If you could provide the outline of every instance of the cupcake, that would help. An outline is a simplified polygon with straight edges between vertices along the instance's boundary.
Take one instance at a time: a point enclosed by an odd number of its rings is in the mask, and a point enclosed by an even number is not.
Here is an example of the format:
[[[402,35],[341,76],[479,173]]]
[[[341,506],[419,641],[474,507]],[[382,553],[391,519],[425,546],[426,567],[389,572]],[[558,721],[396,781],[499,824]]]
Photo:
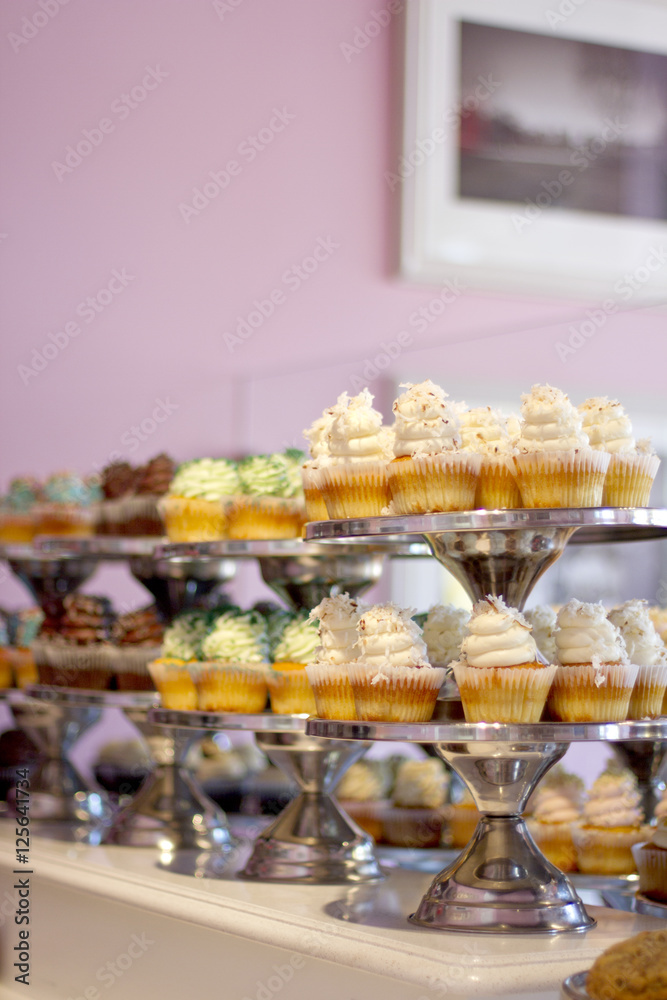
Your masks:
[[[35,656],[35,648],[36,640],[45,617],[43,612],[40,608],[34,607],[20,611],[10,617],[9,637],[12,644],[9,651],[9,656],[15,687],[24,688],[29,685],[38,683],[39,677]]]
[[[627,718],[635,720],[642,719],[653,719],[661,717],[663,700],[667,686],[667,651],[650,618],[646,600],[630,600],[612,610],[608,615],[609,619],[619,630],[623,638],[630,662],[638,667],[637,675],[631,695]]]
[[[426,616],[423,626],[423,639],[426,645],[428,661],[434,666],[445,667],[459,658],[461,645],[466,633],[466,629],[470,618],[470,611],[451,605],[437,604],[431,608]]]
[[[571,827],[579,871],[588,874],[615,875],[630,874],[636,870],[631,847],[646,840],[650,834],[650,828],[644,825],[636,779],[631,772],[611,766],[594,783],[585,802],[581,819]]]
[[[159,692],[162,706],[167,709],[178,710],[196,710],[198,706],[197,690],[190,669],[189,661],[173,657],[160,657],[148,663],[147,667],[155,688]]]
[[[583,419],[583,429],[590,439],[590,446],[611,456],[605,480],[602,502],[605,506],[618,507],[640,507],[648,505],[651,490],[660,462],[647,441],[636,443],[633,435],[631,423],[621,404],[606,397],[591,397],[578,407]]]
[[[583,781],[576,775],[568,773],[560,765],[550,770],[538,786],[532,798],[533,817],[527,824],[534,841],[548,860],[563,872],[573,872],[577,869],[576,856],[572,834],[572,824],[580,819],[583,805],[584,791]]]
[[[268,669],[265,626],[261,616],[229,610],[216,618],[210,631],[202,643],[201,649],[203,661],[191,667],[198,696],[198,706],[202,711],[256,713],[264,710],[267,699],[267,684],[266,677]]]
[[[522,507],[520,492],[515,479],[515,468],[513,460],[514,444],[508,430],[505,418],[497,411],[487,406],[464,411],[460,416],[461,424],[462,451],[481,455],[481,465],[476,489],[474,507],[485,509],[501,509]]]
[[[36,506],[41,495],[41,486],[35,479],[28,477],[14,478],[10,484],[8,494],[4,499],[0,508],[0,543],[30,543],[36,532],[36,521],[35,514]]]
[[[642,932],[611,946],[596,959],[586,978],[586,995],[592,1000],[663,1000],[667,995],[667,929]]]
[[[304,455],[296,449],[291,449],[284,453],[251,456],[238,462],[239,489],[229,510],[229,537],[235,539],[275,539],[300,537],[305,519],[301,480],[301,467]]]
[[[357,624],[359,657],[347,667],[354,697],[356,716],[359,720],[393,722],[427,722],[432,716],[438,693],[446,675],[445,669],[433,667],[429,664],[421,628],[410,616],[412,612],[389,603],[375,606],[363,612]]]
[[[9,642],[9,636],[7,624],[5,617],[0,614],[0,689],[4,689],[11,688],[13,684],[13,675]]]
[[[467,787],[463,787],[458,793],[456,799],[448,806],[447,813],[451,843],[451,848],[461,848],[466,847],[474,835],[480,816],[479,812],[470,792]]]
[[[160,657],[164,628],[154,604],[141,609],[119,616],[112,627],[111,638],[116,648],[114,663],[118,690],[154,690],[154,685],[147,664]]]
[[[438,386],[429,380],[418,384],[407,384],[407,390],[394,403],[394,458],[388,466],[389,485],[393,511],[398,514],[410,514],[473,509],[481,462],[481,456],[460,450],[461,439],[459,418],[454,405],[447,402],[447,394]]]
[[[572,599],[558,611],[555,638],[559,664],[549,698],[549,710],[556,719],[566,722],[613,722],[626,720],[633,689],[639,668],[630,664],[623,639],[617,627],[608,620],[605,608],[600,604],[585,603]]]
[[[555,632],[557,620],[556,612],[548,605],[538,605],[533,608],[523,612],[524,617],[532,626],[532,634],[537,646],[539,653],[543,656],[547,663],[557,663],[557,653],[555,641]]]
[[[300,616],[287,623],[273,652],[273,662],[267,678],[272,711],[278,714],[306,713],[313,716],[316,712],[315,698],[305,670],[306,664],[314,659],[315,651],[319,644],[319,633],[316,624],[308,618]]]
[[[531,626],[517,610],[510,608],[499,598],[490,596],[474,604],[468,628],[468,633],[462,643],[460,660],[453,664],[454,673],[460,692],[466,720],[470,722],[532,723],[539,722],[557,667],[540,662],[536,645],[531,633]]]
[[[382,415],[372,408],[373,395],[365,388],[356,396],[350,398],[346,392],[340,395],[335,406],[331,408],[331,423],[328,434],[329,453],[320,455],[316,483],[325,501],[329,519],[380,516],[389,503],[390,497],[386,463],[393,457],[391,432],[382,426]]]
[[[159,507],[169,540],[173,542],[193,542],[221,540],[227,537],[228,519],[226,508],[229,498],[239,490],[239,479],[235,464],[227,459],[202,458],[183,463],[178,468],[166,495],[160,502]]]
[[[114,616],[110,601],[104,596],[73,594],[64,598],[62,615],[45,620],[34,648],[40,683],[63,687],[79,688],[90,690],[105,690],[111,687],[114,676],[113,664],[114,650],[109,639]]]
[[[123,499],[133,494],[137,480],[137,470],[128,462],[115,461],[103,468],[100,474],[100,487],[102,495],[96,527],[96,534],[116,536],[124,533],[123,512]]]
[[[563,508],[600,506],[605,477],[610,459],[609,454],[591,448],[588,437],[582,428],[581,415],[563,392],[548,385],[534,385],[530,393],[522,396],[522,414],[521,433],[514,458],[517,482],[524,508]]]
[[[384,819],[391,804],[388,794],[393,780],[390,768],[384,760],[361,760],[352,764],[345,772],[335,790],[335,796],[345,811],[361,828],[378,842],[384,840]]]
[[[315,651],[312,662],[307,665],[306,672],[314,694],[318,716],[325,719],[356,719],[354,696],[348,674],[348,665],[357,658],[358,652],[357,642],[358,638],[357,626],[362,609],[359,603],[344,593],[322,600],[310,613],[309,620],[319,622],[319,644]]]
[[[123,498],[121,502],[121,529],[123,534],[130,536],[160,536],[165,532],[159,508],[160,501],[167,493],[176,471],[176,465],[172,458],[163,452],[148,461],[146,465],[137,469],[133,492]]]
[[[659,606],[651,606],[649,609],[649,615],[658,633],[664,644],[667,640],[667,609]]]
[[[639,891],[648,898],[663,904],[667,904],[667,809],[661,811],[657,827],[652,832],[651,839],[647,842],[634,845],[632,852],[639,875]]]
[[[309,444],[310,458],[302,465],[301,472],[304,495],[306,517],[307,521],[328,520],[328,514],[325,501],[319,487],[319,476],[320,460],[329,457],[330,453],[329,444],[329,433],[335,412],[331,408],[324,411],[321,417],[314,421],[310,427],[302,432]]]
[[[423,760],[406,760],[399,766],[392,795],[393,806],[384,819],[384,832],[386,841],[394,846],[410,848],[431,848],[440,846],[447,813],[445,805],[449,784],[449,775],[442,761],[436,757]]]
[[[49,477],[43,487],[43,500],[35,505],[36,533],[46,535],[89,536],[93,534],[95,523],[98,517],[98,509],[103,495],[96,479],[90,478],[85,480],[72,472],[60,472]]]

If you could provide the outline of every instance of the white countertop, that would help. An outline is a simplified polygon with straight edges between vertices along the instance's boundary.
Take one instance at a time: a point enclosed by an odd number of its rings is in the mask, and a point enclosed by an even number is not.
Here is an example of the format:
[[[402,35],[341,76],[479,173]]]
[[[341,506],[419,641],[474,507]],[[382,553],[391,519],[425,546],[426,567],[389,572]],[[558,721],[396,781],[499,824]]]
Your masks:
[[[77,941],[76,955],[89,956],[96,970],[117,946],[105,941],[116,914],[125,914],[118,928],[150,927],[160,940],[159,973],[177,992],[154,991],[153,996],[181,998],[177,969],[183,957],[178,947],[187,927],[194,940],[217,942],[211,949],[210,984],[204,963],[197,971],[203,989],[220,981],[220,957],[227,949],[248,967],[256,948],[258,959],[250,978],[261,966],[263,949],[315,963],[326,985],[329,963],[359,981],[358,996],[370,1000],[381,985],[383,1000],[393,1000],[384,985],[389,976],[399,989],[395,996],[410,1000],[433,1000],[471,996],[488,998],[516,996],[556,998],[563,977],[590,966],[596,956],[614,942],[643,930],[664,926],[664,921],[600,907],[590,908],[598,926],[584,934],[534,935],[487,935],[432,931],[407,924],[406,916],[413,911],[433,876],[412,871],[392,870],[384,884],[353,888],[262,884],[236,879],[233,873],[244,861],[238,856],[222,879],[182,876],[155,867],[160,853],[151,849],[83,846],[41,839],[33,833],[30,855],[35,936],[34,976],[31,985],[32,1000],[66,1000],[81,985],[59,982],[67,969],[67,956],[50,944],[50,935],[64,930],[58,915],[68,913],[66,942]],[[15,831],[11,820],[0,821],[0,900],[12,900],[15,862]],[[2,956],[0,983],[10,999],[14,991],[8,958],[16,931],[11,920],[0,916]],[[302,998],[298,980],[305,980],[301,972],[280,991],[280,1000]],[[261,977],[253,991],[229,992],[230,1000],[269,1000],[259,989]],[[135,1000],[130,981],[137,976],[127,975],[122,997]],[[158,959],[154,950],[150,961],[135,963],[145,971]],[[349,1000],[344,991],[337,1000]],[[49,939],[41,932],[48,925]]]

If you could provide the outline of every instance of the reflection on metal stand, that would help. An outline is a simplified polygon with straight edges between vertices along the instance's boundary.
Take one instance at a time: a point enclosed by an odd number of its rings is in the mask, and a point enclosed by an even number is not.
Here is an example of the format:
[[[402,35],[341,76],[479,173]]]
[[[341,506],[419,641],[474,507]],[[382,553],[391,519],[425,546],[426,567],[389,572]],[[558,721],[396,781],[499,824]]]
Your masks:
[[[656,806],[660,800],[665,785],[664,778],[662,774],[667,750],[667,742],[660,741],[652,743],[633,741],[625,741],[614,744],[614,749],[622,764],[630,769],[637,778],[639,791],[642,797],[641,804],[647,823],[654,819]]]

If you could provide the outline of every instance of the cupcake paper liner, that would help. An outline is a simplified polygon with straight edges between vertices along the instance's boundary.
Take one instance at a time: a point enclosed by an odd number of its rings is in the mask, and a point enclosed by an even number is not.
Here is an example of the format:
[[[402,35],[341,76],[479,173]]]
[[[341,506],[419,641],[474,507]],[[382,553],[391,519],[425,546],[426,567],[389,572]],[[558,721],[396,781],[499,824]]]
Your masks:
[[[91,644],[83,646],[62,645],[45,641],[37,644],[38,654],[40,683],[49,684],[55,686],[91,690],[106,690],[110,688],[114,674],[113,662],[115,650],[110,644]]]
[[[386,463],[378,461],[326,466],[318,471],[317,482],[325,502],[330,520],[373,516],[380,516],[384,508],[389,504],[390,496]]]
[[[495,457],[482,455],[481,466],[475,494],[475,507],[488,510],[497,509],[515,509],[523,506],[519,489],[515,479],[513,462],[504,456]]]
[[[384,819],[384,837],[386,842],[394,846],[417,849],[436,848],[440,845],[446,823],[447,812],[445,808],[411,808],[394,806],[387,813]]]
[[[648,506],[651,490],[660,462],[657,455],[629,453],[612,453],[604,484],[603,505],[614,507],[643,507]]]
[[[626,720],[631,696],[638,670],[638,666],[627,664],[603,664],[597,671],[591,663],[567,666],[559,666],[549,695],[548,706],[551,714],[561,722],[612,722]]]
[[[639,891],[648,898],[667,904],[667,849],[661,848],[649,842],[633,844],[632,854],[639,876]]]
[[[527,508],[556,508],[593,507],[601,505],[604,482],[610,459],[609,453],[586,448],[574,451],[534,452],[514,456],[516,481],[520,491],[523,506]]]
[[[306,713],[310,715],[315,715],[317,710],[314,694],[307,675],[304,669],[292,669],[294,670],[278,671],[270,670],[267,675],[267,682],[272,712],[279,714],[297,714]]]
[[[305,518],[304,502],[297,498],[289,498],[253,496],[236,496],[228,505],[228,538],[239,540],[295,538],[301,536]]]
[[[317,521],[330,519],[324,498],[319,488],[319,470],[311,468],[302,467],[301,472],[305,503],[305,512],[307,521]]]
[[[474,509],[476,492],[482,460],[481,455],[465,452],[452,452],[433,456],[397,458],[389,464],[387,471],[392,503],[396,514],[426,513]]]
[[[169,541],[176,542],[216,541],[227,538],[228,522],[224,501],[179,497],[165,497],[158,503],[158,509],[163,520]]]
[[[159,507],[162,497],[158,495],[146,494],[128,497],[120,501],[121,506],[120,515],[120,533],[131,537],[146,536],[152,537],[161,536],[164,532],[163,524]]]
[[[13,673],[11,659],[11,653],[9,647],[0,647],[0,688],[11,688],[13,685]]]
[[[350,682],[353,692],[357,719],[364,721],[409,722],[426,722],[431,719],[438,693],[446,675],[445,669],[426,666],[422,667],[392,666],[382,667],[361,663],[351,663],[348,669]]]
[[[164,658],[151,661],[148,665],[148,669],[156,688],[160,694],[162,706],[167,709],[180,710],[196,710],[198,703],[197,691],[187,663],[183,661],[178,661]]]
[[[265,666],[235,664],[229,665],[213,662],[190,664],[189,668],[197,691],[198,707],[201,711],[256,713],[263,711],[266,706],[268,692]]]
[[[572,823],[546,823],[531,819],[527,824],[530,833],[535,843],[546,858],[560,870],[566,872],[573,872],[577,870],[577,859],[572,834]]]
[[[661,717],[663,700],[667,686],[667,663],[648,666],[639,666],[628,709],[627,718],[632,720],[655,719]]]
[[[36,522],[32,513],[2,512],[0,515],[0,543],[28,543],[32,541],[36,533]]]
[[[457,848],[465,847],[472,838],[481,815],[474,804],[457,803],[446,806],[452,847]]]
[[[576,822],[572,827],[572,835],[576,853],[578,867],[581,872],[587,874],[616,875],[630,874],[637,871],[632,850],[633,846],[647,840],[651,831],[650,827],[643,826],[635,829],[589,827]]]
[[[115,647],[112,658],[112,666],[116,677],[118,690],[155,690],[155,686],[148,667],[149,663],[159,658],[161,651],[161,646],[143,646],[131,647]]]
[[[384,821],[392,807],[391,800],[387,799],[372,801],[360,801],[348,799],[337,799],[339,804],[347,815],[365,832],[374,839],[376,843],[384,842]]]
[[[452,664],[461,696],[466,722],[539,723],[557,669],[556,665],[544,666],[534,665],[503,667],[473,667],[461,662]]]
[[[74,505],[51,503],[36,504],[33,510],[33,514],[35,525],[35,534],[84,537],[93,536],[95,523],[99,520],[98,505],[94,504],[89,507],[79,507]]]
[[[348,664],[330,665],[311,664],[306,667],[306,673],[312,688],[316,704],[317,716],[324,719],[357,720],[354,697],[348,674]]]

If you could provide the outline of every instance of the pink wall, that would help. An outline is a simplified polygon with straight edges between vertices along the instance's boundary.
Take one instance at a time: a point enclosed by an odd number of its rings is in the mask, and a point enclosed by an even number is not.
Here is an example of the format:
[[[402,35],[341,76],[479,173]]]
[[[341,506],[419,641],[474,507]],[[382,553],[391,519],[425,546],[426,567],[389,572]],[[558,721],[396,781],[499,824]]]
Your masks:
[[[61,466],[86,471],[105,464],[113,452],[138,461],[166,448],[179,459],[299,443],[301,430],[362,371],[386,341],[405,329],[410,314],[434,295],[433,289],[408,286],[395,275],[398,204],[382,177],[398,156],[400,120],[400,19],[396,18],[363,50],[346,60],[341,47],[381,4],[366,0],[260,2],[256,0],[70,0],[53,14],[57,0],[15,0],[0,7],[2,134],[0,245],[5,348],[0,380],[0,405],[6,431],[0,466],[0,488],[18,472],[42,475]],[[585,318],[582,304],[490,295],[467,291],[398,358],[386,376],[436,377],[456,396],[458,384],[480,388],[478,402],[502,388],[516,394],[536,380],[551,381],[579,398],[596,392],[643,398],[647,407],[660,407],[667,356],[663,316],[657,308],[618,315],[565,365],[554,350],[568,323]],[[276,288],[283,292],[278,305],[252,337],[230,353],[223,336]],[[194,190],[235,160],[227,188],[187,222],[179,205],[192,203]],[[69,323],[78,323],[80,332],[34,377],[17,370]],[[91,322],[78,305],[107,287],[114,271],[130,275]],[[98,144],[68,173],[55,166],[86,130]],[[139,442],[132,428],[151,416],[159,399],[176,407],[145,441]],[[322,259],[304,282],[284,277],[319,245]],[[251,160],[242,143],[258,133],[267,144]],[[40,25],[25,45],[15,37],[27,26],[26,17]],[[23,592],[4,583],[0,602]]]

